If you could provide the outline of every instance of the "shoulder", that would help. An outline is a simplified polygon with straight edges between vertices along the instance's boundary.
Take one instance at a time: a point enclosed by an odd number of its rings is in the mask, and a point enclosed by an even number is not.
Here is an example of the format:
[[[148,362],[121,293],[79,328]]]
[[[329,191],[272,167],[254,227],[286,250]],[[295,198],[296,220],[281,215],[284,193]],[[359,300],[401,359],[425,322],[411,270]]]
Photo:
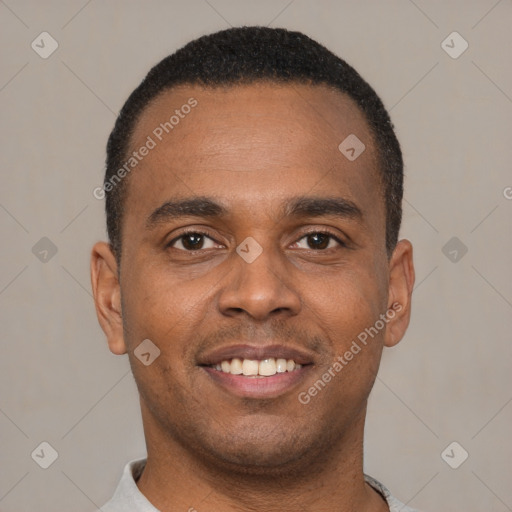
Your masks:
[[[143,470],[147,459],[140,459],[129,462],[124,468],[122,476],[112,498],[101,507],[102,512],[126,512],[128,509],[132,512],[159,512],[146,498],[138,489],[136,482]]]
[[[375,479],[368,475],[364,475],[365,477],[365,481],[370,485],[378,492],[383,496],[387,503],[391,512],[420,512],[417,510],[409,507],[404,504],[392,495],[390,491],[381,483]]]

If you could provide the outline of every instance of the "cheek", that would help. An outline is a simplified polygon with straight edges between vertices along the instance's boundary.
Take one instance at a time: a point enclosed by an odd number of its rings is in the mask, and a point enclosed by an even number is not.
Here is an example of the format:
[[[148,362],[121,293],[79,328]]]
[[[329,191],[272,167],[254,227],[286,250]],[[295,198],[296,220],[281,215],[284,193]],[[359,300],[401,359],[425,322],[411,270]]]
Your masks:
[[[197,326],[201,324],[212,298],[208,292],[213,288],[207,279],[189,280],[178,274],[172,274],[160,268],[152,267],[138,267],[143,269],[136,275],[128,276],[122,283],[123,311],[123,320],[125,341],[128,348],[134,371],[138,371],[140,364],[135,359],[137,346],[144,340],[149,339],[160,351],[158,358],[150,365],[155,368],[151,378],[156,379],[160,378],[164,381],[187,378],[186,371],[190,370],[194,365],[189,341],[196,335]]]
[[[126,283],[126,297],[130,297],[123,306],[123,322],[125,339],[133,375],[140,393],[147,407],[153,410],[154,415],[158,415],[160,409],[165,410],[165,401],[172,397],[173,404],[183,401],[181,390],[186,386],[190,376],[190,369],[187,363],[189,356],[187,350],[191,327],[197,323],[193,315],[193,301],[184,301],[180,293],[176,293],[176,288],[169,286],[161,279],[153,279],[143,273],[137,282]],[[139,349],[149,343],[145,340],[150,340],[149,348]],[[150,356],[143,356],[149,352]]]
[[[130,326],[140,331],[148,330],[148,332],[168,330],[183,316],[185,312],[193,307],[195,296],[190,290],[185,290],[182,282],[172,279],[170,275],[153,267],[144,268],[140,267],[141,271],[134,275],[128,277],[122,281],[121,293],[123,298],[123,313],[126,313],[126,319]]]
[[[322,282],[311,280],[306,287],[308,293],[303,295],[305,302],[312,309],[319,320],[318,324],[330,330],[331,339],[340,341],[355,337],[366,328],[374,324],[384,310],[386,302],[386,298],[383,288],[377,280],[377,278],[357,269],[343,269]]]
[[[311,396],[321,393],[324,401],[319,400],[318,406],[322,408],[328,403],[339,412],[341,418],[353,413],[353,408],[363,405],[373,386],[379,368],[383,345],[384,330],[372,330],[382,313],[381,304],[372,288],[345,282],[343,288],[331,293],[329,299],[325,298],[316,304],[316,311],[321,317],[316,321],[332,342],[330,359],[325,361],[318,369],[317,380],[306,392]],[[319,380],[327,383],[325,387]]]
[[[385,326],[380,319],[380,315],[385,312],[387,298],[382,285],[376,278],[356,269],[345,269],[338,273],[336,279],[330,279],[328,285],[321,290],[317,283],[310,295],[310,307],[314,312],[315,322],[331,341],[330,360],[325,362],[320,370],[320,377],[333,382],[329,392],[330,399],[335,402],[342,400],[356,403],[369,393],[372,386],[379,367],[384,338]]]

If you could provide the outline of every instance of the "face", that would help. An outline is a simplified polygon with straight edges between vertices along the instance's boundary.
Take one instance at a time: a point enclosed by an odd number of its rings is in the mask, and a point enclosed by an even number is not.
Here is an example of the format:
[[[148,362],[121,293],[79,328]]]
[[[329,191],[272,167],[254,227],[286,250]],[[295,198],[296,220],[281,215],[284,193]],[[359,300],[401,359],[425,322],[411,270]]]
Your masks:
[[[141,398],[145,432],[150,445],[177,446],[217,465],[266,471],[324,457],[364,421],[366,402],[377,372],[383,346],[398,343],[407,326],[413,277],[410,243],[401,241],[389,259],[385,245],[385,209],[374,140],[362,114],[350,99],[323,86],[259,84],[213,89],[185,86],[164,92],[143,112],[132,139],[132,151],[148,144],[148,135],[156,145],[139,161],[129,177],[122,231],[121,269],[105,244],[98,244],[93,252],[93,283],[98,314],[113,353],[128,353]],[[351,162],[337,147],[352,133],[366,145],[363,153]],[[160,354],[147,367],[135,356],[142,340],[151,340],[149,361],[159,348]],[[180,118],[167,133],[161,126],[179,109]]]

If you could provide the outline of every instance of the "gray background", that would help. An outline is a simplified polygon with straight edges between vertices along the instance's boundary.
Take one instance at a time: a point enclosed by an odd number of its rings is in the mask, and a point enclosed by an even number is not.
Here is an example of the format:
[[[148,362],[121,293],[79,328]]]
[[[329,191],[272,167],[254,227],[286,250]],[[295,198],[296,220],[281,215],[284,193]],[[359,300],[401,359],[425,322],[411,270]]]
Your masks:
[[[379,93],[390,111],[403,147],[406,170],[403,236],[414,242],[417,276],[412,322],[406,338],[396,348],[385,351],[382,368],[370,401],[366,441],[366,471],[384,482],[402,500],[425,511],[512,511],[511,373],[512,353],[512,175],[510,171],[512,120],[512,1],[496,0],[277,1],[192,0],[188,1],[24,1],[0,0],[1,77],[0,228],[2,244],[0,274],[1,355],[0,362],[0,511],[95,511],[111,494],[126,460],[145,455],[137,395],[126,357],[111,355],[96,320],[89,283],[89,256],[92,243],[104,237],[103,201],[94,198],[92,192],[102,181],[105,144],[117,113],[129,93],[153,64],[196,36],[233,25],[260,24],[302,30],[353,64]],[[42,59],[30,45],[45,30],[60,44],[50,58]],[[455,440],[470,454],[468,460],[453,470],[440,455]],[[470,44],[457,59],[450,58],[440,43],[455,30]],[[56,461],[44,471],[30,455],[45,440],[59,453]],[[462,447],[448,452],[452,463],[460,461]],[[48,237],[58,250],[54,256],[48,249]],[[447,42],[457,50],[461,42]]]

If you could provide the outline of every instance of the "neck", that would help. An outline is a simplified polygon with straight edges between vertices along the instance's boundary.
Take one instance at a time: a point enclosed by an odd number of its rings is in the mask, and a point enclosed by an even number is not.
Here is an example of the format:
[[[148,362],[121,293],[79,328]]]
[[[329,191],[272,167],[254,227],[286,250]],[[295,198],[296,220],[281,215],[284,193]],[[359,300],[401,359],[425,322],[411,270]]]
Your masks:
[[[353,423],[352,428],[337,442],[331,445],[329,451],[314,461],[296,461],[293,467],[279,468],[266,468],[260,472],[239,468],[227,467],[198,459],[194,454],[159,429],[142,409],[148,454],[146,466],[137,484],[138,488],[156,508],[163,512],[174,512],[186,510],[190,512],[207,510],[211,512],[247,512],[257,510],[287,512],[299,510],[312,510],[316,512],[339,511],[381,512],[389,510],[382,497],[364,481],[363,468],[363,442],[365,409]]]

